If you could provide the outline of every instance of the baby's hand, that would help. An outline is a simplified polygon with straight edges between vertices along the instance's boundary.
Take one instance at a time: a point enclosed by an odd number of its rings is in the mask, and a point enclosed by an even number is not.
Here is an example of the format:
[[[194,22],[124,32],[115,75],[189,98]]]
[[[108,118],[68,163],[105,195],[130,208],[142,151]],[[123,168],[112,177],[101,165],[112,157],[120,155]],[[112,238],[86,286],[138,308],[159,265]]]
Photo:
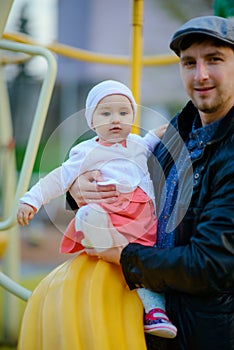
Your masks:
[[[23,225],[28,225],[29,221],[32,220],[36,212],[36,208],[35,208],[30,205],[24,203],[20,203],[17,215],[17,220],[20,225],[25,226]]]
[[[163,136],[169,124],[165,124],[161,126],[156,129],[152,130],[154,134],[160,138],[160,140]]]

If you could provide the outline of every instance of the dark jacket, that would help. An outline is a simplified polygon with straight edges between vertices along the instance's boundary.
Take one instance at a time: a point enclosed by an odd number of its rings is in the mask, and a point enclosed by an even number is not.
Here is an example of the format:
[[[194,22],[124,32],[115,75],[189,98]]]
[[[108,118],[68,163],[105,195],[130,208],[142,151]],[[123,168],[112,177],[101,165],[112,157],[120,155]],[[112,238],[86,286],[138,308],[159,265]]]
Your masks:
[[[234,350],[234,108],[229,112],[221,121],[220,126],[212,141],[207,144],[201,157],[192,163],[193,171],[186,171],[186,180],[183,185],[186,199],[190,187],[186,184],[192,179],[193,185],[191,200],[187,211],[181,222],[176,229],[174,247],[165,249],[159,249],[152,247],[146,247],[136,244],[130,244],[122,251],[121,262],[126,281],[131,289],[141,286],[166,294],[168,316],[178,328],[178,336],[172,340],[168,340],[151,336],[148,337],[148,349],[199,350]],[[172,126],[178,130],[183,141],[187,139],[197,111],[190,101],[182,111],[173,119],[169,128],[164,137],[163,143],[158,146],[154,153],[159,163],[155,165],[153,176],[155,183],[157,200],[160,200],[160,190],[164,182],[164,174],[167,175],[183,144]],[[181,206],[185,205],[182,198]]]

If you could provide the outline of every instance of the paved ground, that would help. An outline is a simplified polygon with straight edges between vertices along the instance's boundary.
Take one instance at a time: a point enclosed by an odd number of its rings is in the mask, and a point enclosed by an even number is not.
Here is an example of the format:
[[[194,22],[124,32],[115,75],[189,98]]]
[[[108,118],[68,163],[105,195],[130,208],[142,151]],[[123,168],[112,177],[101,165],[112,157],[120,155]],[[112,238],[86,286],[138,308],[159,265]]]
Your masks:
[[[21,259],[23,271],[27,272],[31,272],[34,270],[43,270],[41,271],[49,270],[57,266],[71,257],[71,255],[60,254],[59,251],[60,241],[62,236],[56,228],[52,224],[48,223],[49,224],[44,224],[28,233],[22,234],[20,244],[21,255]]]

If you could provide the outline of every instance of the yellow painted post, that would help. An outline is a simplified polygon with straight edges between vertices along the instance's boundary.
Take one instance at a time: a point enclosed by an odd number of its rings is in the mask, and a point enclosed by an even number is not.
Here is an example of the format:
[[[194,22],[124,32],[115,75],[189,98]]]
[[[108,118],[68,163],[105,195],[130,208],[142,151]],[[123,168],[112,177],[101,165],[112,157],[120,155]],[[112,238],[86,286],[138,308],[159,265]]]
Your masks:
[[[142,41],[143,43],[142,37],[143,15],[143,7],[144,3],[143,0],[133,0],[132,27],[133,25],[132,38],[132,56],[131,79],[131,83],[133,94],[136,100],[137,104],[140,104],[140,87],[141,83],[142,65]],[[133,132],[139,135],[140,116],[138,111],[135,121],[135,125],[133,127]]]
[[[0,48],[7,50],[18,52],[24,52],[33,55],[39,55],[43,57],[47,60],[48,68],[47,74],[43,82],[33,123],[31,130],[27,147],[17,188],[16,187],[16,170],[14,158],[14,153],[5,153],[6,158],[3,167],[4,174],[3,178],[5,182],[3,198],[5,211],[4,212],[3,219],[0,223],[0,231],[7,230],[9,237],[9,241],[6,254],[4,258],[4,272],[16,282],[19,280],[19,267],[20,263],[19,254],[19,242],[16,227],[16,214],[19,198],[27,189],[30,179],[40,140],[49,104],[53,89],[56,76],[57,65],[54,56],[47,50],[39,47],[21,44],[11,43],[7,43],[0,41]],[[11,294],[8,291],[4,293],[3,332],[4,340],[13,343],[17,341],[19,328],[19,324],[18,301],[15,296]],[[3,78],[0,73],[0,116],[1,120],[0,127],[0,138],[7,144],[12,137],[12,129],[9,105],[8,104],[8,97]],[[3,273],[0,277],[4,277]]]
[[[22,196],[27,189],[29,184],[32,172],[38,149],[44,125],[50,101],[56,77],[57,65],[55,58],[47,49],[40,47],[31,45],[19,44],[17,43],[0,41],[0,48],[6,50],[17,52],[23,52],[33,56],[41,56],[47,61],[48,69],[42,85],[36,110],[28,141],[26,150],[16,190],[14,203],[10,214],[4,221],[0,222],[0,231],[8,229],[16,224],[16,216],[19,198]]]
[[[3,220],[7,218],[10,214],[12,207],[15,194],[16,182],[16,167],[14,147],[11,147],[11,144],[13,136],[13,131],[8,96],[6,85],[3,78],[2,67],[0,64],[0,138],[2,147],[0,155],[1,163],[1,178],[2,194]],[[14,226],[2,233],[7,235],[7,244],[3,262],[3,271],[17,282],[19,279],[20,259],[19,252],[19,239],[17,226]],[[3,294],[3,312],[2,314],[4,327],[3,328],[3,335],[5,339],[17,340],[19,324],[19,301],[12,295],[4,291]]]
[[[13,0],[1,0],[0,3],[0,38],[2,38],[5,27],[13,2]],[[1,232],[0,237],[0,257],[2,257],[5,252],[7,244],[7,237],[6,232]],[[1,87],[1,94],[0,98],[1,104],[0,108],[3,112],[6,106],[7,107],[5,101],[4,96],[5,98],[5,86],[3,86],[3,93]],[[5,140],[7,136],[3,131],[2,126],[2,124],[0,127],[1,128],[0,133],[0,145],[1,149],[4,149]],[[0,156],[1,165],[1,168],[4,162],[3,156],[4,158],[3,152]],[[6,110],[6,113],[8,113],[8,110]],[[4,208],[3,211],[5,211]],[[1,71],[0,74],[2,73]],[[1,124],[1,120],[0,123]]]
[[[1,38],[9,15],[13,2],[13,0],[3,0],[1,1],[0,2],[0,38]]]
[[[2,177],[1,181],[2,185],[2,195],[3,219],[7,217],[10,213],[15,192],[16,179],[15,158],[14,149],[10,149],[9,144],[12,138],[13,133],[12,128],[8,96],[7,91],[2,74],[2,67],[0,64],[0,140],[3,147],[1,154]],[[17,232],[16,226],[14,226],[2,234],[9,234],[6,257],[5,260],[8,272],[15,280],[18,280],[19,268],[19,254]],[[3,297],[3,308],[7,303],[8,307],[8,312],[3,312],[4,324],[7,324],[8,334],[7,336],[15,341],[17,340],[18,331],[17,326],[19,326],[18,321],[18,301],[14,296],[4,293]],[[13,0],[5,0],[0,2],[0,36],[1,38],[13,3]]]

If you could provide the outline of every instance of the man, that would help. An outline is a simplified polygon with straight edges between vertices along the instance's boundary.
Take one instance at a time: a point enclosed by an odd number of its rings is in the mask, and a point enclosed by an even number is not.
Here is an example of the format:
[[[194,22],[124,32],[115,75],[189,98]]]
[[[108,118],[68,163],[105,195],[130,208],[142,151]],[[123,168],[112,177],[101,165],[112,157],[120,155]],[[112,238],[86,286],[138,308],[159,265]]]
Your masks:
[[[158,204],[158,239],[155,247],[144,247],[135,243],[128,244],[120,236],[112,234],[117,246],[101,254],[92,249],[87,249],[88,254],[99,255],[104,259],[121,264],[127,283],[131,289],[142,287],[166,294],[168,316],[178,329],[178,333],[176,339],[162,339],[152,336],[147,338],[148,349],[187,350],[234,350],[234,106],[234,24],[230,20],[214,16],[205,16],[191,19],[177,30],[171,40],[170,47],[180,58],[180,70],[183,83],[190,100],[184,108],[173,119],[161,143],[154,152],[160,166],[153,173]],[[80,205],[83,200],[103,200],[99,197],[111,198],[116,195],[114,186],[107,187],[105,192],[95,192],[95,185],[90,182],[101,174],[93,172],[80,177],[78,189],[83,195],[77,195],[77,187],[72,190]],[[193,170],[192,189],[188,186],[191,176],[186,164],[186,154],[184,148],[188,151]],[[183,213],[183,204],[189,206]],[[183,141],[179,141],[178,133]]]

